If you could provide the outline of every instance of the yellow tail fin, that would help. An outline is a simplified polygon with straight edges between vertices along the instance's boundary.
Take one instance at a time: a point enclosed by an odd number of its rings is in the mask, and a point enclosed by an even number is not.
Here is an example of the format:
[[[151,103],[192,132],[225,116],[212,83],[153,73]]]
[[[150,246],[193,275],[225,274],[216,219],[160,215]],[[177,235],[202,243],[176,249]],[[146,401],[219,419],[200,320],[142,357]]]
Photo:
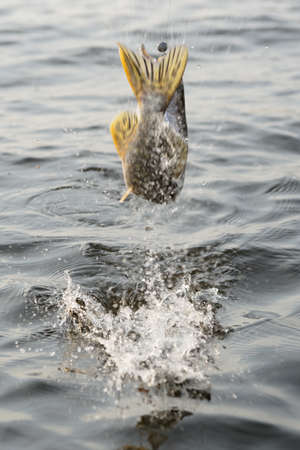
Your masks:
[[[188,51],[185,45],[174,46],[166,55],[159,57],[157,60],[151,59],[143,47],[141,55],[138,55],[119,43],[120,58],[128,80],[139,103],[143,104],[147,99],[156,94],[162,96],[162,103],[158,102],[158,108],[164,111],[167,107],[175,92],[182,78],[186,66],[188,55]]]
[[[111,123],[110,127],[110,131],[115,145],[119,155],[122,160],[127,149],[129,143],[132,139],[134,137],[138,122],[138,118],[136,114],[131,112],[121,112],[115,117]]]

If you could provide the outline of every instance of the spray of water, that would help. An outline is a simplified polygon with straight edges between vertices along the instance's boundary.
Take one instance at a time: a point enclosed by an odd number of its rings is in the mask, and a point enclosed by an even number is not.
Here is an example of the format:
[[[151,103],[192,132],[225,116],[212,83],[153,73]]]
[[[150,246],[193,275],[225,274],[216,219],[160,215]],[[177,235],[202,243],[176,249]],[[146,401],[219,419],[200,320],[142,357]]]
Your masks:
[[[215,311],[214,305],[220,298],[216,289],[210,289],[200,292],[192,291],[190,277],[186,276],[171,287],[165,282],[156,254],[149,252],[146,258],[141,279],[143,300],[137,309],[125,303],[114,304],[108,309],[92,296],[83,292],[80,286],[73,283],[71,277],[67,274],[67,287],[62,297],[62,302],[59,314],[60,324],[83,338],[89,345],[85,347],[95,359],[95,353],[98,352],[99,370],[105,372],[110,371],[111,388],[120,390],[126,381],[135,381],[148,389],[160,386],[183,386],[187,383],[197,389],[207,387],[208,381],[205,374],[208,366],[214,360],[217,349],[214,339]]]

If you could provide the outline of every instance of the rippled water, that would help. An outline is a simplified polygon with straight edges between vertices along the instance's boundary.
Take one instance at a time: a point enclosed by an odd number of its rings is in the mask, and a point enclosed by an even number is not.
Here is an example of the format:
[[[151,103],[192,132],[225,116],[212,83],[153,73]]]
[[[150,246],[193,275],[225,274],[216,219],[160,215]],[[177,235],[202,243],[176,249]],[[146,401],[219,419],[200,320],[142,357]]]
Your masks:
[[[195,0],[158,2],[118,1],[111,5],[100,0],[38,2],[2,1],[0,36],[1,58],[0,272],[1,348],[0,432],[2,449],[199,449],[299,449],[300,239],[299,225],[300,207],[300,80],[299,73],[300,7],[297,0],[228,2]],[[126,203],[118,204],[124,188],[121,166],[107,127],[116,112],[136,106],[120,63],[115,42],[119,41],[135,49],[143,42],[152,54],[162,39],[171,44],[184,42],[189,48],[189,62],[184,76],[189,134],[189,159],[184,188],[175,204],[154,205],[133,197]]]

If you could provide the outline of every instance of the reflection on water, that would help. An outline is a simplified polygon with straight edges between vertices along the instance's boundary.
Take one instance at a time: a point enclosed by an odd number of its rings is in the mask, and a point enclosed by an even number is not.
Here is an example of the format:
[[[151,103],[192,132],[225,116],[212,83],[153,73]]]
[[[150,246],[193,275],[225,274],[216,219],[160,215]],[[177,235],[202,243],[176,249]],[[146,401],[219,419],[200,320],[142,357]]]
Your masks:
[[[146,415],[142,416],[137,424],[137,426],[141,431],[147,435],[147,440],[150,445],[152,450],[156,450],[167,440],[168,436],[168,432],[176,425],[187,416],[191,416],[191,413],[187,411],[181,411],[176,408],[174,408],[164,411],[153,412],[151,415]],[[125,445],[124,449],[131,448]]]

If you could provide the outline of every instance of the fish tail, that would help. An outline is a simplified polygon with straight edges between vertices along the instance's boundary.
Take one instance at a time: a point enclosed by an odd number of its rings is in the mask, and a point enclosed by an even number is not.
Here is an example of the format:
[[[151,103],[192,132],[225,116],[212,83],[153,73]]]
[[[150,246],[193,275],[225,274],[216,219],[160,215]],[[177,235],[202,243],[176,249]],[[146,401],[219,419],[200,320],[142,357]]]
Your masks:
[[[169,52],[155,60],[148,55],[145,50],[139,55],[119,43],[120,58],[128,80],[140,106],[144,106],[149,101],[156,110],[164,112],[167,108],[177,88],[180,83],[186,66],[188,55],[188,51],[186,46],[180,45],[171,48]],[[159,101],[152,101],[157,99]]]

